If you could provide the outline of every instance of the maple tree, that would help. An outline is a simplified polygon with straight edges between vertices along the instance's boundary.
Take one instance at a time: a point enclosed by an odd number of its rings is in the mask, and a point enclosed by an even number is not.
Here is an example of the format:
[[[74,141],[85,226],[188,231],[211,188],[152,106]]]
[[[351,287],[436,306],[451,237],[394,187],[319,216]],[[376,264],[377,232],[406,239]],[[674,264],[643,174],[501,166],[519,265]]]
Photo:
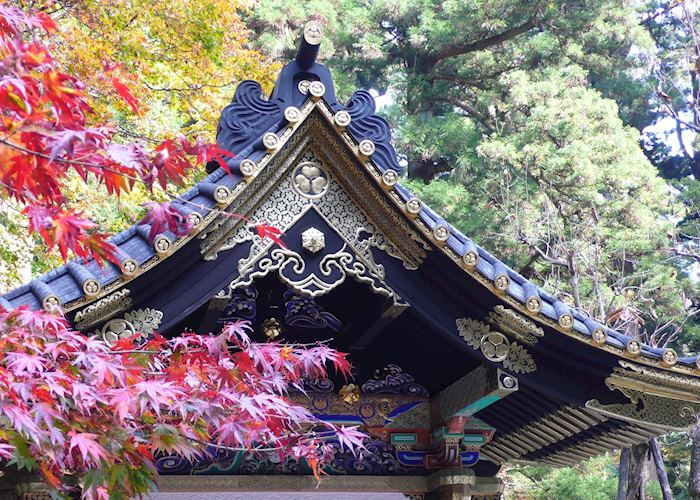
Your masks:
[[[17,8],[2,3],[0,7],[0,55],[3,59],[0,68],[0,105],[2,109],[2,122],[0,126],[0,184],[8,196],[27,206],[23,211],[28,217],[30,231],[39,234],[49,248],[57,244],[64,261],[71,251],[79,257],[114,260],[114,249],[97,227],[79,212],[66,206],[63,189],[70,176],[77,174],[84,182],[91,178],[103,184],[109,194],[118,195],[140,182],[152,189],[156,180],[164,189],[169,182],[182,185],[187,173],[198,164],[214,160],[225,166],[223,157],[232,155],[211,144],[200,141],[190,141],[182,135],[178,140],[166,139],[151,150],[140,142],[120,143],[114,142],[115,129],[107,123],[87,124],[92,108],[79,80],[62,72],[36,34],[46,34],[56,27],[53,20],[41,11],[30,15]],[[178,234],[187,230],[173,210],[158,210],[156,214],[149,213],[149,222],[158,227],[178,227]],[[120,83],[115,90],[136,110],[135,100],[126,86]],[[156,221],[156,216],[167,219]]]
[[[290,386],[303,390],[303,379],[325,377],[327,363],[347,377],[351,368],[345,356],[323,344],[308,346],[251,343],[247,322],[228,323],[218,335],[185,334],[169,340],[157,334],[144,340],[122,339],[115,344],[71,330],[59,311],[33,311],[23,307],[10,311],[0,310],[0,458],[19,467],[37,471],[62,496],[80,490],[86,498],[125,498],[152,490],[155,453],[177,453],[191,460],[218,448],[255,452],[272,450],[307,461],[316,475],[333,454],[329,439],[354,452],[361,448],[363,435],[354,428],[339,428],[319,420],[286,397]],[[119,196],[139,184],[164,191],[169,184],[182,185],[187,175],[198,165],[214,160],[227,170],[225,159],[233,154],[199,139],[167,138],[154,143],[120,142],[114,126],[97,114],[81,80],[65,72],[46,45],[56,27],[53,19],[41,11],[29,12],[0,1],[0,198],[12,199],[23,206],[30,232],[37,233],[49,249],[57,247],[61,257],[116,261],[115,248],[104,232],[69,201],[64,189],[74,179],[102,184],[110,195]],[[150,238],[167,229],[180,236],[190,231],[189,221],[166,203],[150,203],[143,223],[150,225]],[[141,113],[141,105],[120,75],[109,78],[113,90],[133,113]],[[281,244],[279,230],[264,224],[254,225],[259,234]],[[114,70],[110,62],[102,60],[105,75]]]
[[[204,336],[190,333],[169,340],[157,334],[139,342],[133,337],[119,340],[113,345],[96,337],[87,337],[70,329],[64,319],[48,312],[19,308],[11,312],[0,311],[0,459],[23,468],[39,470],[44,479],[62,495],[80,489],[85,498],[125,498],[152,490],[155,453],[177,454],[193,461],[217,449],[257,452],[277,451],[281,455],[305,460],[318,476],[320,467],[334,457],[333,439],[343,450],[361,451],[363,435],[354,427],[338,427],[314,417],[308,410],[285,397],[291,386],[303,391],[303,378],[325,378],[327,362],[347,377],[351,368],[344,355],[323,344],[308,346],[287,346],[276,342],[252,343],[248,334],[251,326],[242,321],[226,324],[220,334]]]

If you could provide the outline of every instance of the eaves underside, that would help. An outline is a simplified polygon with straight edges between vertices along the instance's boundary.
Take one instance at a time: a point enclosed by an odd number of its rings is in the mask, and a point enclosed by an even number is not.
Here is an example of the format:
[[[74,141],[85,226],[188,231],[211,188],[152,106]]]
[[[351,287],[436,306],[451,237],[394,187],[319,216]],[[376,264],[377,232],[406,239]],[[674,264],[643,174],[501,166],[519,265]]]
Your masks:
[[[337,132],[338,136],[377,185],[420,234],[442,252],[466,274],[475,279],[487,292],[495,295],[520,313],[574,340],[611,353],[620,358],[695,377],[700,376],[700,357],[680,358],[671,350],[647,346],[590,318],[540,289],[521,276],[445,221],[400,184],[398,174],[390,169],[382,169],[372,159],[371,154],[363,154],[365,140],[350,133],[344,124],[338,124],[337,115],[322,97],[309,97],[293,116],[285,114],[286,119],[278,130],[266,132],[267,136],[272,132],[276,138],[240,162],[240,167],[229,176],[220,168],[179,197],[173,204],[183,213],[192,218],[196,226],[190,235],[178,238],[169,233],[159,234],[151,246],[146,237],[150,228],[143,225],[134,226],[116,236],[113,241],[118,247],[122,263],[119,267],[111,265],[101,271],[94,262],[82,263],[75,261],[2,296],[0,304],[7,308],[25,304],[36,308],[58,302],[67,313],[80,309],[116,291],[134,279],[158,265],[191,240],[200,237],[224,218],[233,202],[271,161],[315,109]],[[89,294],[84,291],[88,279],[96,279],[99,283],[97,292]],[[62,294],[65,288],[71,293]]]

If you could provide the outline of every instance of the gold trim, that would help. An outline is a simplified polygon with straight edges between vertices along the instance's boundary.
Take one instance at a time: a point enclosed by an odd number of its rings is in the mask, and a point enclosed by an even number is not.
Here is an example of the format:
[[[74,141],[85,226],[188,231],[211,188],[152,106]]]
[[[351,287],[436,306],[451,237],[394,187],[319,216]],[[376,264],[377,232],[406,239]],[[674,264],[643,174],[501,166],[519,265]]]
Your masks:
[[[497,289],[492,281],[484,278],[474,265],[462,258],[454,259],[452,250],[447,244],[436,239],[431,230],[421,219],[422,202],[416,196],[405,202],[396,188],[384,185],[376,174],[379,170],[370,159],[364,157],[360,152],[356,141],[344,130],[337,131],[354,152],[357,160],[374,179],[378,186],[384,190],[397,208],[401,210],[423,236],[450,257],[469,275],[489,291],[498,295],[502,300],[515,309],[540,323],[581,342],[606,351],[622,358],[624,350],[607,343],[598,346],[591,341],[591,336],[578,332],[573,328],[567,329],[526,305]],[[281,134],[277,152],[315,107],[319,108],[330,125],[337,128],[332,112],[324,100],[315,101],[309,100],[302,106],[304,117],[298,108],[290,107],[285,110],[285,118],[291,123]],[[125,275],[104,288],[99,296],[88,300],[80,299],[64,306],[64,311],[68,312],[85,305],[106,295],[121,287],[134,277],[146,271],[162,260],[158,255],[140,266],[139,272],[130,277]],[[696,377],[700,374],[700,357],[694,367],[679,363],[663,369]],[[214,214],[210,213],[204,217],[204,223],[186,238],[176,240],[175,246],[180,246],[199,234],[215,220]],[[662,366],[659,359],[640,354],[635,361],[651,366]],[[243,179],[235,186],[232,195],[234,201],[250,182],[250,179]],[[267,154],[260,162],[260,170],[271,159],[272,154]]]
[[[370,157],[375,152],[376,148],[374,142],[368,139],[365,139],[359,142],[358,149],[360,154],[366,157]]]
[[[82,285],[82,289],[85,295],[90,297],[97,296],[101,290],[101,286],[99,282],[95,279],[92,278],[85,281]]]
[[[285,109],[284,114],[285,119],[291,124],[298,122],[301,118],[300,110],[294,106],[290,106]]]
[[[277,147],[279,140],[278,135],[273,132],[266,132],[263,136],[262,142],[265,147],[269,150],[273,150]]]

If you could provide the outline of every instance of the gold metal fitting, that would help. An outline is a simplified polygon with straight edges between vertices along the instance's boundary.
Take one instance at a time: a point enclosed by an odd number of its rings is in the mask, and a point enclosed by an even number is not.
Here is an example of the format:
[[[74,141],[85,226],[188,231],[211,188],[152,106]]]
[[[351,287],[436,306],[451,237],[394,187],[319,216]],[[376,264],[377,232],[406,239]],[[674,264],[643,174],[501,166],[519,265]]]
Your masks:
[[[88,296],[95,296],[99,293],[101,289],[101,285],[97,280],[93,279],[87,279],[82,285],[83,292]]]
[[[541,301],[539,298],[535,297],[531,297],[527,299],[526,303],[526,307],[529,312],[534,313],[538,313],[541,309]]]
[[[607,333],[604,329],[600,328],[596,328],[591,335],[591,341],[596,345],[604,345],[607,340]]]
[[[120,266],[122,273],[128,276],[133,276],[138,271],[139,265],[133,258],[128,258],[121,262]]]
[[[628,355],[632,357],[636,357],[640,355],[641,353],[641,344],[636,340],[632,339],[627,342],[626,347],[626,351]]]
[[[268,318],[263,321],[262,326],[263,333],[271,340],[272,340],[281,335],[282,331],[282,327],[279,321],[275,318]]]
[[[171,246],[171,241],[166,236],[161,234],[156,237],[154,241],[154,248],[158,254],[166,254],[170,250]]]
[[[323,96],[325,92],[325,86],[322,82],[318,81],[314,81],[310,83],[309,88],[309,93],[314,97],[319,98]]]
[[[561,327],[565,329],[571,329],[573,326],[574,321],[572,316],[568,314],[563,314],[558,318],[558,322]]]
[[[42,306],[46,311],[50,311],[60,306],[60,302],[59,298],[55,295],[50,295],[46,297],[45,297],[42,302]]]
[[[476,267],[479,257],[477,252],[471,250],[464,253],[462,257],[463,262],[467,267],[472,268]]]
[[[398,181],[398,174],[392,169],[386,169],[382,174],[382,180],[384,184],[388,186],[392,186],[396,184]]]
[[[413,197],[406,202],[406,207],[407,211],[411,214],[416,215],[422,210],[423,206],[422,202],[417,197]]]
[[[279,142],[279,138],[275,133],[271,132],[266,132],[263,136],[262,140],[263,144],[266,148],[266,149],[271,150],[276,148]]]
[[[510,344],[507,338],[502,333],[493,331],[483,336],[480,342],[480,348],[483,355],[488,359],[495,362],[499,362],[506,359],[510,351]]]
[[[239,168],[242,174],[247,177],[252,176],[255,171],[257,166],[255,162],[249,159],[245,159],[240,164]]]
[[[215,201],[219,204],[224,204],[228,202],[231,196],[231,192],[229,188],[225,186],[217,186],[215,190],[213,195]]]
[[[319,45],[322,39],[323,35],[323,27],[318,21],[312,20],[306,23],[304,27],[304,34],[303,34],[305,41],[311,45]]]
[[[358,386],[354,384],[347,384],[342,387],[339,392],[340,397],[346,404],[351,405],[356,404],[361,398],[360,390]]]
[[[307,95],[309,90],[310,82],[309,80],[301,80],[298,84],[298,89],[301,94],[306,95]]]
[[[499,291],[502,292],[506,291],[508,289],[510,282],[510,278],[505,274],[501,274],[495,277],[494,284],[495,288]]]
[[[334,116],[334,120],[335,124],[339,127],[347,127],[351,121],[351,117],[349,113],[344,110],[336,112]]]
[[[365,139],[359,142],[358,149],[360,154],[366,157],[371,156],[375,152],[376,148],[374,142],[368,139]]]
[[[285,109],[284,114],[285,119],[289,122],[292,123],[298,122],[301,117],[301,114],[298,108],[297,108],[293,106],[290,106]]]
[[[202,223],[203,219],[201,215],[197,212],[191,212],[188,216],[190,222],[194,228],[196,228]]]
[[[443,242],[447,240],[450,236],[450,227],[445,224],[438,224],[433,230],[433,237],[438,241]]]
[[[676,365],[678,361],[678,357],[677,353],[672,349],[668,348],[663,351],[661,359],[662,365],[669,367]]]

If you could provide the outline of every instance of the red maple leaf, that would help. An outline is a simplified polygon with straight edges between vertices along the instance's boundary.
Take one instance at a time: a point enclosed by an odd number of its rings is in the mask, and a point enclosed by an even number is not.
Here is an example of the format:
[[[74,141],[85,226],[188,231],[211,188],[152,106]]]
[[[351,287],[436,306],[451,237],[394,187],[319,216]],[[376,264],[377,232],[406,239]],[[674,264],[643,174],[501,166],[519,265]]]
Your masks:
[[[140,104],[138,100],[132,95],[127,85],[117,77],[112,78],[112,84],[115,89],[119,95],[130,107],[135,114],[141,116],[140,108]]]
[[[169,181],[179,185],[183,184],[187,171],[194,167],[187,157],[187,153],[172,140],[164,140],[156,149],[156,155],[152,162],[157,177],[162,187],[165,189]]]
[[[188,235],[192,229],[192,225],[190,220],[172,207],[170,203],[166,202],[158,203],[152,201],[142,205],[149,210],[145,217],[138,223],[143,224],[150,224],[149,239],[152,244],[157,235],[162,233],[167,230],[171,231],[174,235],[179,237]]]
[[[281,230],[273,226],[271,226],[265,223],[260,223],[255,226],[258,236],[264,240],[266,238],[270,238],[273,242],[277,244],[281,247],[286,249],[287,247],[281,238],[284,234]]]

